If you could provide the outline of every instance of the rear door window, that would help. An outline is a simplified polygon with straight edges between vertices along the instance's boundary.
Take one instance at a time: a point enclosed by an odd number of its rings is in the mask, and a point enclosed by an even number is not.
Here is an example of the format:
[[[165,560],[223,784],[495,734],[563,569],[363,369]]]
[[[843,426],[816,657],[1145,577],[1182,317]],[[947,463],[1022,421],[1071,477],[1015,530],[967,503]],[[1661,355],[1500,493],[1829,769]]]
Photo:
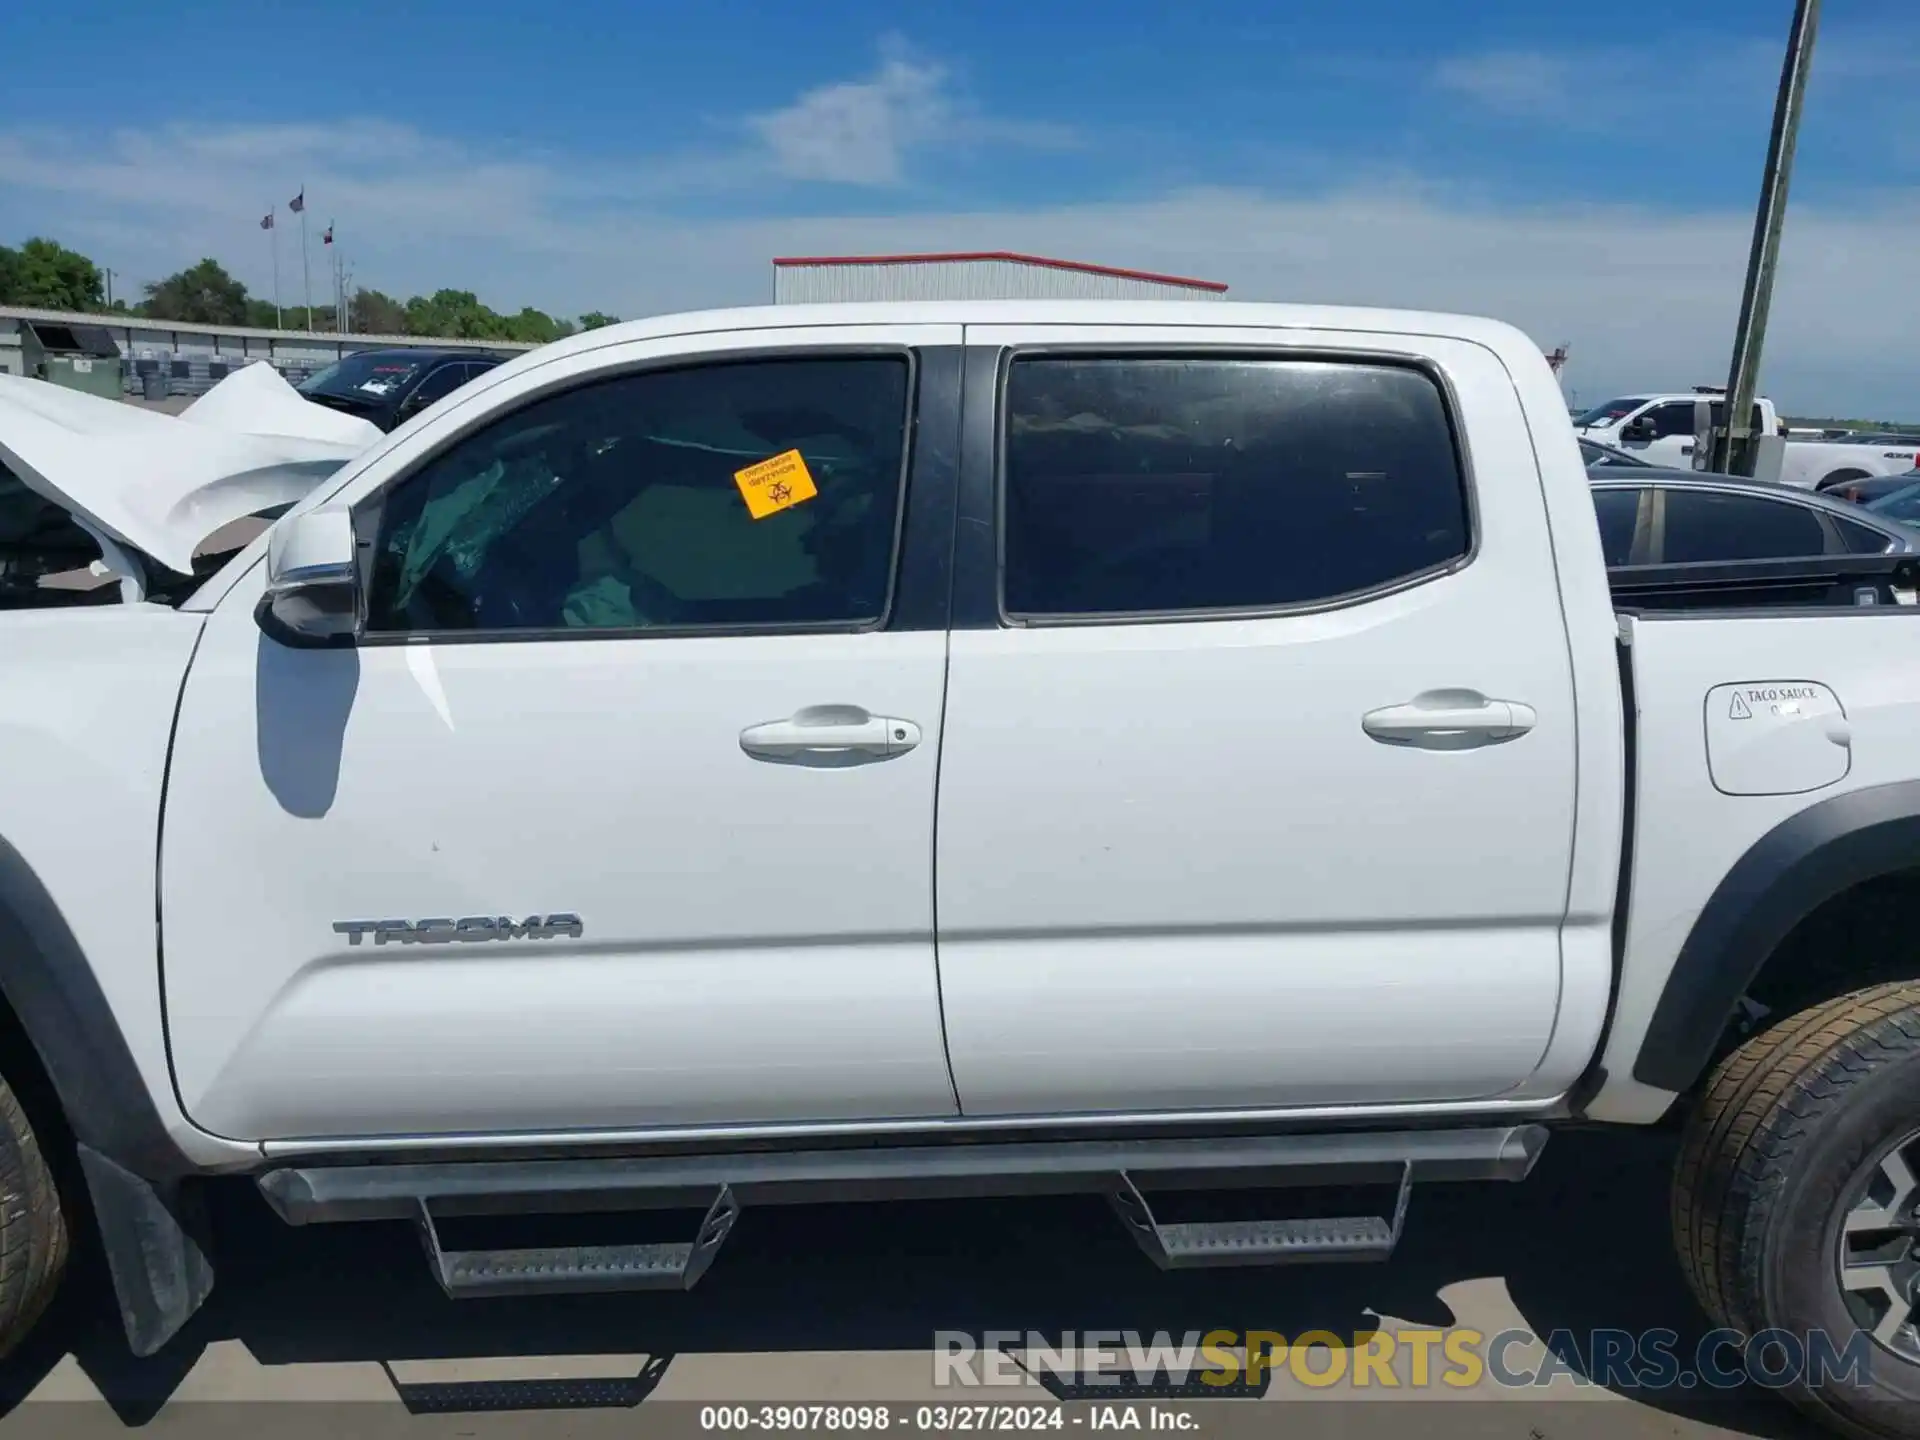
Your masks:
[[[1827,552],[1827,536],[1819,518],[1811,508],[1783,500],[1677,488],[1665,490],[1660,562],[1670,564],[1818,557]]]
[[[1435,381],[1417,368],[1384,364],[1262,359],[1034,356],[1014,360],[1006,384],[1003,489],[1003,608],[1011,617],[1089,617],[1271,609],[1336,601],[1432,574],[1466,558],[1472,548],[1466,488],[1446,404]]]

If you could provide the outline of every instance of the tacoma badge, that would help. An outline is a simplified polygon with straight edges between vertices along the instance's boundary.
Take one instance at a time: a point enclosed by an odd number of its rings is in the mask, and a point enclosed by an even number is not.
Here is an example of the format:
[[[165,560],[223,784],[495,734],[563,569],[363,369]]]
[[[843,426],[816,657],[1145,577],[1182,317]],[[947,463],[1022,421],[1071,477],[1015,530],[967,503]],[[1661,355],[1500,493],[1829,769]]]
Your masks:
[[[578,915],[563,913],[529,916],[518,922],[507,916],[496,917],[434,918],[410,922],[403,920],[369,920],[334,922],[333,931],[349,936],[349,946],[359,946],[364,935],[371,934],[375,943],[437,943],[527,939],[580,938],[584,930]]]

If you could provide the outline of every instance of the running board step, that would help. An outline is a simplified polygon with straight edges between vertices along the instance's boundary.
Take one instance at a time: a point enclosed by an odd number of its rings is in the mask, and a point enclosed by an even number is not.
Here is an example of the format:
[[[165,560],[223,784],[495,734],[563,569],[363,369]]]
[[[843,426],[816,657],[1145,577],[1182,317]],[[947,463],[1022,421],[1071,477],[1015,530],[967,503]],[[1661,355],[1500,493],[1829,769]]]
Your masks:
[[[447,1296],[454,1298],[540,1294],[565,1294],[690,1289],[706,1271],[737,1218],[740,1209],[729,1188],[721,1185],[692,1241],[684,1242],[452,1251],[443,1249],[428,1200],[418,1201],[418,1226],[433,1270]]]
[[[1139,1136],[1085,1140],[987,1140],[843,1146],[786,1151],[768,1149],[512,1159],[390,1159],[341,1163],[292,1162],[259,1175],[258,1185],[273,1210],[289,1224],[409,1219],[419,1227],[435,1275],[450,1296],[689,1288],[705,1273],[743,1205],[1084,1193],[1106,1194],[1141,1247],[1163,1268],[1385,1259],[1401,1237],[1411,1184],[1418,1181],[1520,1181],[1530,1172],[1549,1136],[1541,1124],[1494,1127],[1197,1137]],[[440,1239],[456,1218],[553,1216],[704,1208],[705,1216],[689,1242],[448,1251]],[[1399,1186],[1391,1215],[1166,1223],[1156,1217],[1142,1190],[1209,1192],[1310,1188],[1329,1190]]]
[[[1402,1234],[1412,1183],[1412,1164],[1403,1163],[1392,1217],[1314,1217],[1289,1219],[1160,1223],[1148,1202],[1128,1173],[1118,1175],[1107,1197],[1139,1246],[1162,1270],[1279,1264],[1383,1261],[1391,1256]]]

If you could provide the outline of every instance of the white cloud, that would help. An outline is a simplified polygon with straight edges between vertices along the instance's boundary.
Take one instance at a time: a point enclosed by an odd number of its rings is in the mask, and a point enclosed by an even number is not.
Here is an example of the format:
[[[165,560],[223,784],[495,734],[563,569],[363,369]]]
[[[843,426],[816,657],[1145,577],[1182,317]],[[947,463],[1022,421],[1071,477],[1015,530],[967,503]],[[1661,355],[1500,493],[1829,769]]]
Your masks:
[[[952,106],[945,91],[945,76],[938,67],[891,58],[870,79],[825,85],[806,92],[788,107],[755,117],[751,125],[774,159],[780,172],[788,178],[865,185],[891,185],[902,179],[907,154],[939,134]]]
[[[1193,188],[1125,204],[1066,204],[885,214],[689,218],[648,188],[649,167],[499,153],[396,126],[367,124],[129,132],[105,139],[0,132],[0,238],[50,232],[115,267],[121,294],[208,254],[222,258],[258,295],[271,292],[269,237],[257,228],[259,216],[305,181],[314,219],[336,218],[359,282],[403,296],[443,286],[474,290],[500,309],[530,304],[565,315],[596,308],[627,315],[765,300],[774,254],[1013,249],[1225,280],[1232,298],[1384,304],[1493,314],[1518,324],[1546,348],[1570,342],[1569,385],[1595,400],[1599,391],[1712,382],[1724,375],[1752,220],[1748,209],[1665,211],[1614,205],[1505,209],[1414,186],[1383,184],[1312,194]],[[1912,342],[1920,327],[1920,202],[1863,198],[1837,209],[1797,201],[1789,217],[1763,380],[1789,410],[1920,418]],[[282,298],[298,300],[299,249],[281,232]],[[326,292],[315,228],[316,299]]]
[[[1467,97],[1499,113],[1525,118],[1558,118],[1568,112],[1573,94],[1573,66],[1567,58],[1537,51],[1501,50],[1446,58],[1438,65],[1434,78],[1441,88]]]
[[[913,57],[896,43],[875,73],[865,79],[827,84],[806,91],[787,107],[754,116],[748,122],[778,174],[788,179],[865,186],[891,186],[904,181],[912,156],[934,146],[1009,145],[1056,149],[1075,143],[1072,131],[1063,126],[985,117],[957,94],[945,67]]]

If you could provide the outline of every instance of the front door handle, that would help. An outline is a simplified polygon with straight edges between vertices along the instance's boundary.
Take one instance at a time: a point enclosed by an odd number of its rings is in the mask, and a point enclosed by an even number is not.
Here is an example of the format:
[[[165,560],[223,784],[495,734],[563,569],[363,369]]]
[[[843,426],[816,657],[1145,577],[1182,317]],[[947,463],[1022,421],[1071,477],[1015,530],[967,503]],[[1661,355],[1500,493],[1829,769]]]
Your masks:
[[[1537,721],[1537,711],[1520,702],[1491,699],[1473,690],[1435,690],[1418,695],[1410,702],[1371,711],[1362,717],[1362,729],[1381,743],[1438,750],[1456,750],[1477,748],[1515,739],[1531,730]]]
[[[752,725],[740,733],[739,742],[743,751],[753,758],[770,762],[832,768],[868,763],[908,752],[920,743],[921,731],[913,722],[896,717],[874,715],[855,705],[808,706],[788,718]]]

